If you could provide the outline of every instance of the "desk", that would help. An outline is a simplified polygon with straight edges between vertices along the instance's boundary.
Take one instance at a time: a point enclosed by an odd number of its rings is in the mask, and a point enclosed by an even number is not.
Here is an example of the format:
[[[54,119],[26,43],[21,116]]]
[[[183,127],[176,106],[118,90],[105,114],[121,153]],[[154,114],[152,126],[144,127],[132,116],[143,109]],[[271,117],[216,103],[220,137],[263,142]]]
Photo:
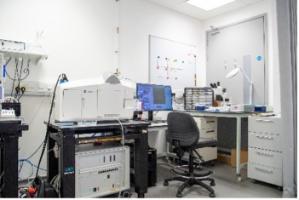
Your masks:
[[[22,130],[28,130],[28,125],[22,124],[22,120],[17,118],[15,119],[6,119],[0,118],[0,197],[13,198],[18,198],[18,141],[22,134]]]
[[[121,127],[119,123],[102,123],[95,125],[69,125],[55,124],[48,124],[50,135],[47,146],[48,150],[48,155],[47,162],[48,172],[47,176],[49,183],[53,177],[59,174],[61,178],[61,185],[60,196],[62,197],[75,198],[75,146],[77,141],[75,136],[78,136],[91,133],[97,133],[116,132],[120,136],[119,131],[120,133]],[[135,147],[134,150],[135,186],[135,190],[139,197],[143,197],[147,191],[147,180],[148,160],[147,156],[148,148],[148,136],[147,131],[149,124],[148,122],[142,122],[131,121],[122,123],[125,133],[125,140],[134,140]],[[59,152],[59,159],[55,158],[54,152],[49,150],[54,148],[56,142],[60,145]],[[100,136],[91,136],[87,139],[110,139],[114,136],[107,136],[104,135]]]
[[[247,113],[229,112],[189,112],[192,116],[203,117],[208,117],[227,118],[235,118],[237,122],[236,125],[236,131],[237,129],[236,138],[236,174],[238,178],[239,182],[240,181],[242,180],[240,172],[241,168],[240,158],[241,150],[241,119],[243,118],[247,118],[254,113]]]

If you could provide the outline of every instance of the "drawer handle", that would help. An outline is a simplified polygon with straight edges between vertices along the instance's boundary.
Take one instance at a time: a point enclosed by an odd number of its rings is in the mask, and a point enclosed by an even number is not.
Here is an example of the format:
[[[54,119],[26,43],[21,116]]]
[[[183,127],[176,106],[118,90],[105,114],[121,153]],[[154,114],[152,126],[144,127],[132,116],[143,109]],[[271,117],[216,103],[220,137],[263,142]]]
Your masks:
[[[207,123],[215,123],[215,121],[207,121]]]
[[[214,133],[216,131],[213,130],[211,131],[207,131],[207,133]]]
[[[258,119],[255,121],[259,122],[272,123],[275,121],[269,120]]]
[[[256,154],[269,157],[273,157],[274,155],[273,154],[269,154],[260,152],[256,152]]]
[[[273,171],[272,170],[268,170],[256,167],[254,168],[257,170],[265,173],[272,174],[273,174]]]
[[[257,135],[256,137],[260,139],[262,139],[273,140],[274,138],[270,136],[263,136]]]

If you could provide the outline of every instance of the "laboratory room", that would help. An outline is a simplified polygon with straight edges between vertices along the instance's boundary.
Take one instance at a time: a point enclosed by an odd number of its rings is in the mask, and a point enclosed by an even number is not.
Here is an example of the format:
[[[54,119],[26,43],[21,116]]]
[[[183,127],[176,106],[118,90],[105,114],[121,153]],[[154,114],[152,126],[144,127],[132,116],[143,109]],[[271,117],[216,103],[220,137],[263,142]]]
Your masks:
[[[297,0],[87,0],[0,0],[0,198],[224,198],[297,198]]]

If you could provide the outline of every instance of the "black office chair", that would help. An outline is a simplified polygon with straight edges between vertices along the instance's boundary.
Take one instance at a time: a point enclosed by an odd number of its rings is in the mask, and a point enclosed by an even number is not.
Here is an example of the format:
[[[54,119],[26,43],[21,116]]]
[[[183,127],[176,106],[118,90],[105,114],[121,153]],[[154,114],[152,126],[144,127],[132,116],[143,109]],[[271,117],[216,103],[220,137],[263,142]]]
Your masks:
[[[199,165],[195,165],[194,160],[194,153],[198,155],[199,159],[202,160],[200,155],[195,150],[199,148],[210,147],[214,147],[218,144],[216,140],[210,140],[199,142],[200,135],[199,130],[196,123],[194,119],[190,114],[181,112],[172,112],[168,114],[168,120],[167,118],[168,126],[167,141],[174,147],[173,151],[176,153],[179,159],[179,166],[170,170],[178,176],[170,178],[164,181],[164,186],[168,186],[170,181],[180,181],[184,183],[178,188],[176,196],[178,197],[182,197],[183,190],[187,187],[190,187],[194,185],[198,185],[204,188],[210,192],[209,197],[215,197],[215,193],[211,186],[215,186],[215,180],[209,177],[214,172],[210,171],[204,172],[202,170],[203,168]],[[182,171],[185,166],[181,165],[182,163],[182,158],[185,152],[189,152],[189,162],[187,166],[188,170]],[[194,169],[198,168],[201,173],[195,173]],[[211,184],[208,185],[203,182],[207,181]]]

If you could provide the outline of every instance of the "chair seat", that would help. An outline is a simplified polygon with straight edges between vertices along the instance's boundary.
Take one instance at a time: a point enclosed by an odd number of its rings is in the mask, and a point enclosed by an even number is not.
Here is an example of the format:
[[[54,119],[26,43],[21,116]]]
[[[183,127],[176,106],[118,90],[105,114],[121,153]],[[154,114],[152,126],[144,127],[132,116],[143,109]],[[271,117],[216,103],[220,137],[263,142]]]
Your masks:
[[[191,147],[194,149],[209,147],[216,147],[217,145],[217,140],[213,140],[209,139],[210,140],[204,140],[200,141],[196,144],[193,146]]]

